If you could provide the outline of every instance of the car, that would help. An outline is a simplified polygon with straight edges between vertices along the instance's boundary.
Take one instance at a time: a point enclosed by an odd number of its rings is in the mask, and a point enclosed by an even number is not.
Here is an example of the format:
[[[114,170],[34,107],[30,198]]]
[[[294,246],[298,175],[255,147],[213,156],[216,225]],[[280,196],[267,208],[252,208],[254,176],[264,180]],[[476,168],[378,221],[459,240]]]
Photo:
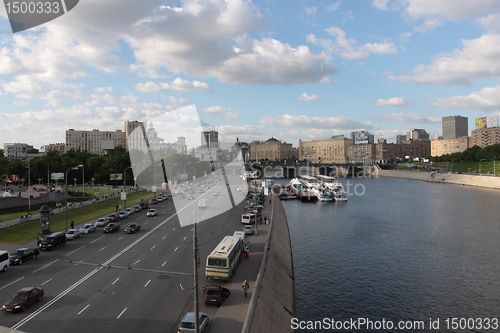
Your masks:
[[[163,202],[164,200],[164,198],[162,197],[158,197],[156,200],[159,202]]]
[[[108,220],[112,222],[116,222],[120,220],[120,218],[119,214],[117,214],[113,213],[107,216]]]
[[[254,227],[251,225],[245,225],[244,227],[244,231],[246,235],[254,235],[255,231]]]
[[[184,315],[184,316],[179,325],[177,331],[182,333],[187,332],[195,332],[195,312],[189,312]],[[207,314],[202,312],[199,312],[199,321],[198,319],[199,327],[199,331],[201,332],[207,327],[209,320],[209,318]]]
[[[205,295],[204,300],[205,304],[218,305],[220,306],[226,298],[228,298],[231,293],[230,290],[219,285],[209,285],[204,287],[205,293]]]
[[[89,224],[85,224],[82,228],[79,229],[81,234],[88,234],[93,232],[96,231],[96,227],[95,224],[93,224],[87,223]]]
[[[69,229],[66,233],[66,239],[69,240],[73,240],[79,237],[81,237],[81,233],[79,229]]]
[[[139,206],[136,206],[133,208],[135,212],[139,212],[142,211],[142,207],[138,205]]]
[[[6,312],[21,312],[25,310],[29,306],[41,300],[44,295],[44,290],[39,287],[26,287],[21,289],[12,296],[10,300],[5,303],[2,307],[2,310]]]
[[[99,218],[95,223],[96,227],[105,227],[109,222],[110,221],[106,218]]]
[[[125,211],[126,211],[130,214],[128,215],[131,215],[136,211],[132,208],[126,208]]]
[[[157,216],[158,212],[156,209],[149,209],[147,213],[147,217],[152,217]]]
[[[157,204],[158,202],[158,200],[154,198],[152,200],[151,198],[150,204]]]
[[[147,201],[141,201],[139,204],[139,205],[142,209],[146,209],[149,208],[149,202]]]
[[[120,227],[120,224],[118,223],[113,222],[111,223],[110,223],[103,229],[104,233],[114,233],[115,231],[119,231]]]
[[[32,248],[19,248],[10,254],[10,264],[12,265],[16,264],[20,265],[21,264],[25,261],[34,257],[34,249]]]
[[[139,231],[140,231],[141,227],[138,223],[131,223],[133,224],[129,224],[125,229],[125,233],[129,234],[131,233],[135,233]]]
[[[128,217],[130,214],[126,211],[121,211],[118,213],[120,217],[120,219],[124,219]]]

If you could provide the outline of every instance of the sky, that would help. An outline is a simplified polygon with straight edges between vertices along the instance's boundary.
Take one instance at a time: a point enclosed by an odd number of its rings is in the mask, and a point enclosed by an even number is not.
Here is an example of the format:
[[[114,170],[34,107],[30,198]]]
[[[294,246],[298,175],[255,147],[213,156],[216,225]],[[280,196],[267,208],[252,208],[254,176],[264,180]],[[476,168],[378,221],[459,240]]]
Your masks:
[[[44,24],[21,32],[13,33],[4,6],[0,6],[0,144],[15,142],[27,143],[37,148],[47,144],[65,142],[65,130],[122,130],[125,121],[147,121],[177,108],[195,104],[203,123],[219,132],[219,140],[228,142],[262,140],[273,137],[298,147],[298,141],[325,139],[333,135],[349,135],[351,131],[365,130],[389,142],[413,128],[423,128],[432,136],[441,133],[441,117],[459,115],[469,117],[469,131],[474,129],[474,118],[500,114],[500,0],[254,0],[188,0],[182,1],[158,0],[81,0],[70,12]]]

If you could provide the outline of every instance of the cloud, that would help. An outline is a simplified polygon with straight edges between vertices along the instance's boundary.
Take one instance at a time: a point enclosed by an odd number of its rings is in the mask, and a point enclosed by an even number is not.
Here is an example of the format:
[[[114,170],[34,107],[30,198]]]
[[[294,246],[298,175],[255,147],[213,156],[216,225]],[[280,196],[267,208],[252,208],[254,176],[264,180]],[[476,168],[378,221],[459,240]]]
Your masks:
[[[191,82],[178,77],[171,82],[170,83],[164,82],[158,84],[151,81],[143,83],[139,83],[135,85],[135,90],[148,93],[157,93],[163,91],[169,90],[186,91],[211,92],[213,91],[209,84],[207,83],[195,80]]]
[[[405,82],[438,85],[456,85],[471,86],[474,79],[489,78],[496,78],[500,77],[500,63],[498,60],[500,57],[500,35],[485,34],[479,38],[470,40],[462,40],[463,49],[457,49],[449,54],[442,55],[433,61],[432,65],[419,65],[415,67],[413,76],[389,76],[389,78],[396,81]]]
[[[351,118],[342,116],[334,117],[313,117],[302,115],[290,115],[286,114],[282,116],[269,115],[265,117],[258,122],[260,125],[267,126],[292,127],[297,127],[299,128],[304,127],[324,129],[343,129],[363,127],[368,124],[363,124],[360,122]]]
[[[341,2],[342,1],[338,1],[336,2],[331,4],[326,7],[326,10],[329,12],[333,12],[339,9]]]
[[[314,6],[312,7],[306,7],[306,13],[310,15],[315,15],[318,9],[318,7]]]
[[[407,0],[407,4],[408,4],[404,10],[409,17],[414,20],[433,18],[443,20],[447,20],[455,22],[460,22],[472,18],[478,17],[490,12],[494,12],[500,10],[500,3],[495,0],[481,0],[467,1],[445,0],[436,1],[434,0]]]
[[[490,14],[485,16],[478,19],[477,20],[478,24],[484,28],[486,32],[493,34],[500,34],[500,14],[498,13],[493,13],[495,14]]]
[[[384,11],[388,10],[387,5],[390,0],[372,0],[372,6],[380,10],[384,10]]]
[[[474,92],[467,96],[456,96],[448,98],[435,99],[430,101],[430,105],[442,107],[448,109],[476,109],[487,111],[496,110],[500,109],[500,86],[496,85],[498,86],[492,87],[487,87],[475,92]]]
[[[359,46],[357,41],[351,38],[347,38],[345,32],[341,29],[337,27],[331,27],[325,30],[329,35],[333,35],[335,37],[335,41],[328,39],[317,38],[315,35],[311,34],[307,36],[307,41],[312,44],[323,48],[327,53],[339,56],[346,59],[357,60],[366,59],[372,53],[390,55],[395,55],[398,53],[395,45],[391,42],[377,43],[367,43]]]
[[[389,114],[377,114],[369,115],[368,118],[379,121],[392,121],[408,123],[427,124],[439,123],[443,120],[441,118],[432,116],[427,116],[422,114],[414,113],[391,113]]]
[[[302,101],[316,101],[320,100],[319,96],[315,95],[312,95],[310,96],[306,93],[304,93],[299,96],[301,97],[296,98],[297,100]]]
[[[386,100],[379,99],[375,104],[375,105],[380,106],[407,106],[409,103],[409,101],[401,97],[394,97]]]
[[[240,113],[236,111],[234,111],[230,108],[218,106],[211,106],[213,107],[202,108],[202,113],[207,115],[224,114],[223,118],[229,120],[235,120],[240,118]]]

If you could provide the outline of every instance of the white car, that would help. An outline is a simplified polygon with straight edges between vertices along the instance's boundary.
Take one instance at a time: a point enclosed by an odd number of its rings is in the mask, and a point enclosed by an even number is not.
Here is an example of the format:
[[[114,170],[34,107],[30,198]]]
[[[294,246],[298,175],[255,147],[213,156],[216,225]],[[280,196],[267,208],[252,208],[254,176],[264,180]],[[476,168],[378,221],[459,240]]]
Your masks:
[[[81,228],[79,229],[80,233],[84,234],[88,234],[92,232],[96,231],[96,227],[95,224],[86,224]]]
[[[126,208],[125,211],[126,211],[130,214],[128,215],[131,215],[136,211],[132,208]]]
[[[184,316],[181,322],[178,327],[177,331],[182,333],[185,332],[195,332],[195,312],[189,312],[184,315]],[[199,312],[199,321],[198,319],[199,327],[199,331],[202,333],[207,326],[209,321],[209,318],[207,314],[202,312]]]
[[[99,218],[95,223],[96,227],[105,227],[109,222],[110,221],[106,218]]]
[[[69,229],[66,233],[66,239],[69,240],[73,240],[79,237],[81,237],[81,233],[79,229]]]
[[[158,212],[156,209],[150,209],[149,211],[148,209],[147,216],[148,217],[152,217],[157,216]]]
[[[244,227],[244,231],[246,235],[254,235],[255,231],[254,227],[251,225],[245,225]]]
[[[124,219],[128,217],[130,215],[129,212],[125,211],[120,211],[119,213],[120,219]]]

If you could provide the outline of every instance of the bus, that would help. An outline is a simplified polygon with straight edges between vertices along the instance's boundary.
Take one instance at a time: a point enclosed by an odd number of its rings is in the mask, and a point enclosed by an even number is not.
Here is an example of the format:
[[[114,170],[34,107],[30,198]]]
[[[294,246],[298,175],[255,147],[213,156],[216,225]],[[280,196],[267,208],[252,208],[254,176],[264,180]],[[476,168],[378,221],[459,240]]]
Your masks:
[[[211,254],[207,256],[206,263],[206,279],[217,279],[226,281],[230,279],[235,272],[238,265],[243,256],[244,243],[240,237],[230,236],[225,236],[224,238],[211,253]]]

